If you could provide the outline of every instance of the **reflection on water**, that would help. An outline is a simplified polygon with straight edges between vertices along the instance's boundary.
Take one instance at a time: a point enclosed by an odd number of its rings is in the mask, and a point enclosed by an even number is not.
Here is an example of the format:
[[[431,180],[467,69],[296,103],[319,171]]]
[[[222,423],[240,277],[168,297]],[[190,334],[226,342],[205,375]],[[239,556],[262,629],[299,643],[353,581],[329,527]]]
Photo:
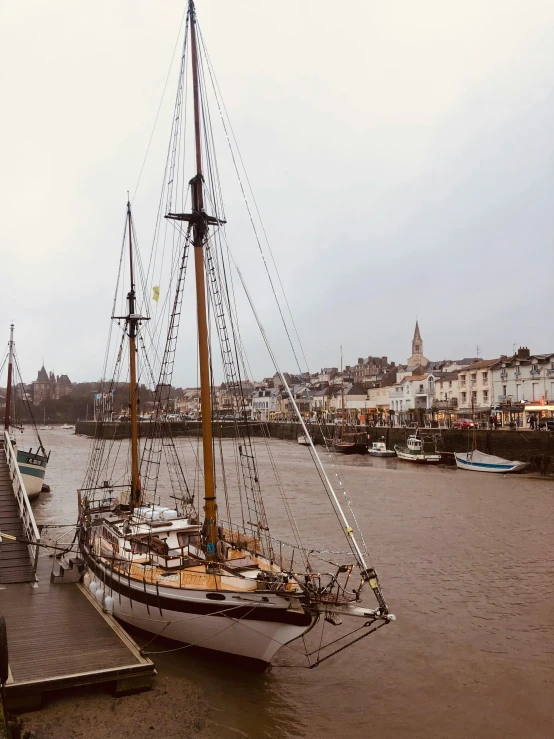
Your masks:
[[[551,737],[554,714],[551,700],[554,677],[554,579],[553,574],[554,530],[552,482],[517,476],[500,476],[418,467],[393,460],[356,458],[340,460],[347,488],[391,608],[399,621],[313,670],[293,668],[285,648],[272,669],[262,674],[210,656],[199,650],[186,649],[158,655],[155,660],[161,675],[182,675],[194,680],[204,691],[216,723],[234,729],[228,736],[267,737],[350,737],[362,739],[376,735],[393,739],[438,739]],[[272,441],[271,445],[306,545],[344,548],[339,527],[313,474],[308,449],[291,442]],[[39,523],[72,523],[76,516],[76,490],[82,483],[89,450],[89,441],[58,429],[42,433],[52,456],[46,478],[53,492],[41,496],[35,507]],[[276,486],[269,485],[264,496],[272,533],[290,539],[287,520]],[[180,440],[189,470],[194,469],[195,446],[188,440]],[[262,484],[270,463],[261,443],[259,465]],[[162,650],[176,646],[161,640],[151,647]],[[168,494],[167,481],[162,479],[161,494]]]

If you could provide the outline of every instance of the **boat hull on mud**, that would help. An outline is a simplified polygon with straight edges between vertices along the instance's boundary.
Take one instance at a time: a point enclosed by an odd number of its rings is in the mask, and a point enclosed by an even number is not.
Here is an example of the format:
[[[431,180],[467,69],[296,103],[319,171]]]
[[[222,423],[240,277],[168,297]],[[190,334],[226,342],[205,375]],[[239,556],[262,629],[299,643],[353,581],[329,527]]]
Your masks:
[[[86,547],[80,547],[90,578],[113,599],[113,613],[119,620],[148,632],[180,642],[269,664],[280,648],[303,635],[313,627],[318,619],[317,614],[306,613],[297,601],[274,595],[265,596],[265,600],[252,593],[241,595],[236,592],[188,590],[153,585],[123,577],[90,555]]]

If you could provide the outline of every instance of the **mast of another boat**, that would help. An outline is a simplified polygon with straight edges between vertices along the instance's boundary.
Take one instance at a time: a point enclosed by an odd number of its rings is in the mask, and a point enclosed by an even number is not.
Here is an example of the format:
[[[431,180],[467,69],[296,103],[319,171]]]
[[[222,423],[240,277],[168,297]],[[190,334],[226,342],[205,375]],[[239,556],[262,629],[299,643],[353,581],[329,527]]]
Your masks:
[[[12,398],[13,370],[13,351],[14,343],[13,339],[14,325],[11,323],[10,328],[9,355],[8,366],[7,388],[6,393],[6,403],[4,423],[5,429],[9,432]]]
[[[344,439],[345,433],[345,418],[344,395],[344,388],[343,365],[343,361],[342,344],[341,347],[341,401],[342,413],[341,436],[341,441],[345,440]]]
[[[139,477],[138,421],[137,394],[136,351],[136,340],[139,317],[136,312],[136,296],[134,276],[132,229],[131,205],[127,201],[127,214],[129,238],[130,289],[128,296],[128,314],[126,318],[128,326],[130,383],[130,414],[131,436],[131,488],[130,505],[131,511],[140,505],[141,499],[141,493]]]
[[[202,430],[203,463],[204,473],[204,531],[208,559],[216,559],[217,529],[217,510],[214,473],[212,415],[209,350],[204,259],[204,239],[207,228],[207,219],[204,212],[200,114],[200,105],[196,17],[194,1],[189,0],[194,119],[196,162],[196,175],[191,181],[192,210],[193,214],[192,222],[197,308],[197,323],[198,333]]]

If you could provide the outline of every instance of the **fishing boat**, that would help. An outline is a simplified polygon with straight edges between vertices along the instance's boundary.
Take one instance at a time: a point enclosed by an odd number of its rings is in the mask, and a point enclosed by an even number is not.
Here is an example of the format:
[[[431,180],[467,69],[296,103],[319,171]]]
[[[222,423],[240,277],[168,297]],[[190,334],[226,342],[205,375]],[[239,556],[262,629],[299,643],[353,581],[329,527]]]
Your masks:
[[[436,450],[436,444],[433,445],[433,450],[430,451],[426,446],[429,447],[431,443],[416,435],[408,436],[407,445],[395,445],[394,449],[398,458],[406,461],[424,464],[435,464],[441,462],[441,455]]]
[[[527,467],[529,463],[509,460],[496,456],[487,454],[476,449],[465,453],[455,453],[456,466],[461,469],[477,472],[500,473],[508,473],[521,471]]]
[[[310,439],[303,434],[299,434],[297,438],[297,443],[300,445],[306,446],[310,446]]]
[[[72,425],[66,424],[64,424],[59,427],[63,430],[72,430],[74,427]]]
[[[214,158],[215,149],[207,107],[208,93],[217,96],[217,84],[207,90],[212,71],[198,24],[193,0],[189,0],[183,49],[162,200],[170,238],[164,242],[166,229],[156,228],[152,275],[165,247],[171,252],[163,264],[171,271],[172,298],[166,301],[164,338],[160,341],[162,317],[153,322],[151,290],[140,260],[130,202],[127,206],[115,305],[125,305],[125,315],[111,315],[120,332],[112,332],[107,354],[113,377],[128,376],[130,441],[121,455],[128,453],[125,469],[113,472],[122,443],[103,432],[104,417],[96,418],[97,435],[92,443],[90,462],[79,494],[78,544],[86,570],[83,582],[103,607],[125,623],[180,642],[266,663],[284,646],[321,627],[316,650],[305,649],[311,667],[392,621],[376,572],[370,565],[356,519],[349,521],[339,498],[314,446],[285,375],[280,369],[241,273],[224,240],[225,217]],[[229,281],[234,268],[280,377],[285,394],[313,453],[314,480],[338,518],[348,552],[333,554],[333,561],[322,551],[305,546],[291,507],[291,498],[278,471],[270,465],[276,481],[271,496],[280,494],[289,521],[290,542],[272,537],[265,509],[256,450],[246,408],[246,362]],[[190,314],[181,310],[189,255],[193,254],[197,349],[200,387],[202,454],[195,454],[195,469],[188,470],[173,439],[165,411],[176,356],[179,321]],[[214,439],[213,357],[219,355],[229,402],[233,407],[233,436]],[[152,417],[139,444],[139,371],[142,366],[141,384],[147,377],[154,393]],[[185,120],[186,100],[192,104],[194,167],[192,180],[183,179]],[[337,636],[322,632],[325,624],[339,625],[345,617],[353,625]],[[158,487],[162,466],[168,473],[170,496]],[[109,392],[114,380],[110,378],[100,392]],[[224,442],[229,445],[230,464],[226,464]],[[372,594],[371,607],[363,601],[367,592]]]
[[[383,436],[379,441],[373,442],[371,446],[368,450],[368,454],[373,456],[384,457],[396,457],[396,451],[387,449],[386,444]]]
[[[4,419],[5,435],[16,451],[17,462],[29,501],[38,498],[43,488],[46,469],[50,456],[46,451],[35,424],[30,403],[19,371],[13,336],[14,328],[13,323],[10,327],[10,337],[7,356],[8,364],[8,369],[6,395],[6,403]],[[31,427],[34,431],[37,444],[35,451],[32,447],[27,450],[18,447],[17,438],[17,432],[23,432],[23,428],[17,419],[17,412],[16,399],[25,407],[26,415],[31,419]]]

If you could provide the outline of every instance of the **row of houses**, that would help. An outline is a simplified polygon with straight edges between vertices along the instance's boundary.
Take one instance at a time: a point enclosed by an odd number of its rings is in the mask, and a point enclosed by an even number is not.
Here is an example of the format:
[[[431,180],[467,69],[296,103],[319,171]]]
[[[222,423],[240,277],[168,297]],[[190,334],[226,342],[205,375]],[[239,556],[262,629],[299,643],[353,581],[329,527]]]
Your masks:
[[[457,419],[465,417],[485,423],[494,422],[498,425],[528,427],[541,417],[554,415],[554,354],[531,354],[529,348],[523,346],[511,356],[503,356],[487,360],[476,357],[434,362],[425,358],[420,330],[416,321],[411,354],[405,365],[396,365],[385,357],[359,358],[355,365],[346,367],[341,373],[337,368],[322,368],[319,373],[284,376],[300,412],[306,417],[330,422],[343,417],[350,422],[401,425],[409,423],[451,425]],[[279,374],[257,383],[243,383],[241,390],[242,399],[240,405],[252,419],[261,421],[293,419],[295,413],[292,403]],[[215,413],[223,416],[237,412],[236,390],[224,384],[213,390],[212,403]],[[194,416],[199,414],[199,393],[197,388],[185,390],[177,405],[177,411]]]

